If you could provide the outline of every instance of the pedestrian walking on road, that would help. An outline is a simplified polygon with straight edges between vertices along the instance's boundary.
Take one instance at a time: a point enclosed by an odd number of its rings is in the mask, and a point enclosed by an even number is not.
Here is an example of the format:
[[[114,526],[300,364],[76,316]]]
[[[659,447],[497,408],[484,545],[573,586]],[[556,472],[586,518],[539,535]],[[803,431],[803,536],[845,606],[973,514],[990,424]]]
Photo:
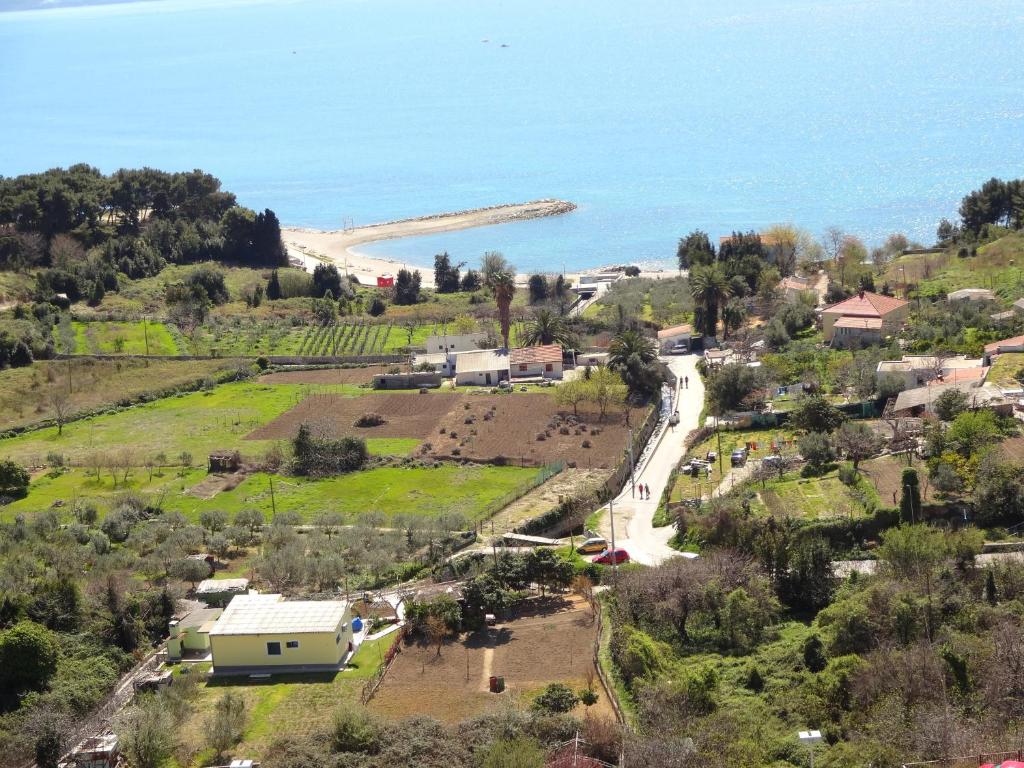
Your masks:
[[[649,500],[650,498],[650,487],[648,483],[646,486],[646,499]]]
[[[688,376],[684,376],[684,386],[687,390],[688,388]]]

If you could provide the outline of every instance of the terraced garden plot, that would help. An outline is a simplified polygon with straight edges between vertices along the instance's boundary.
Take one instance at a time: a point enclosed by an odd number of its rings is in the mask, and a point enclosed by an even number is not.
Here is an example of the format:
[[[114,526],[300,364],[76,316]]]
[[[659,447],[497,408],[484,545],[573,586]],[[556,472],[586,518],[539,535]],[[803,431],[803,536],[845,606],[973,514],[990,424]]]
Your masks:
[[[768,512],[777,516],[796,516],[808,519],[821,519],[841,517],[854,517],[865,514],[865,508],[851,489],[843,484],[835,474],[817,478],[796,478],[770,482],[765,490],[759,490],[759,498]]]
[[[72,322],[75,340],[74,353],[79,354],[179,355],[179,349],[171,332],[165,324],[158,322],[141,321],[133,322]]]

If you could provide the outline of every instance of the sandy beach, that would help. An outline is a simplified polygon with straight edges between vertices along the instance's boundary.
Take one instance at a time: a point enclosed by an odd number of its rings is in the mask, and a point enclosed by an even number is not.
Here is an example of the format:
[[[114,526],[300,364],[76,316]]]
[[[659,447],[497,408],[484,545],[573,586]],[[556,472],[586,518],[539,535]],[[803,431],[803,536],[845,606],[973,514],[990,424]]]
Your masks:
[[[397,272],[403,265],[401,261],[365,255],[357,250],[357,246],[378,241],[440,233],[476,227],[489,226],[569,213],[577,207],[568,201],[545,199],[525,203],[509,204],[362,226],[344,230],[326,231],[302,228],[282,227],[282,235],[291,257],[302,261],[310,272],[318,262],[326,261],[336,264],[340,270],[356,275],[361,282],[373,282],[378,275]],[[517,276],[524,281],[527,276]]]

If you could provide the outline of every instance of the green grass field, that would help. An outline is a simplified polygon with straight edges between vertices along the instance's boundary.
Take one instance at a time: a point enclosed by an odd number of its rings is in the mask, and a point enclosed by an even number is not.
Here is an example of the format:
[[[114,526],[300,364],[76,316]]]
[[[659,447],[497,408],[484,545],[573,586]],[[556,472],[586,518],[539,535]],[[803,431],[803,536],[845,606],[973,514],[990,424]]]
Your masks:
[[[73,322],[72,326],[75,334],[75,354],[124,354],[175,355],[179,354],[179,349],[166,325],[158,322],[137,321],[139,322]]]
[[[96,501],[102,515],[106,513],[119,494],[130,491],[158,500],[163,510],[180,512],[195,523],[203,511],[220,510],[232,516],[245,507],[262,510],[269,520],[275,510],[297,512],[308,522],[325,512],[339,512],[354,520],[364,513],[378,513],[389,519],[396,515],[436,516],[440,514],[460,514],[475,522],[494,513],[493,504],[532,482],[539,469],[469,465],[443,465],[435,467],[380,467],[330,478],[316,480],[259,473],[250,475],[234,489],[222,491],[211,498],[200,498],[187,492],[208,477],[205,468],[195,468],[182,472],[176,467],[166,467],[151,476],[146,468],[131,469],[127,483],[123,479],[123,470],[119,470],[116,487],[110,471],[101,469],[99,481],[91,468],[73,468],[55,476],[43,475],[33,480],[27,497],[0,508],[0,520],[11,520],[17,515],[54,508],[69,520],[74,499],[88,499]]]
[[[98,452],[117,453],[128,450],[131,464],[142,466],[147,459],[161,453],[174,460],[182,451],[188,451],[200,463],[210,451],[237,447],[247,454],[258,454],[272,445],[274,441],[242,441],[245,435],[291,408],[312,391],[357,396],[367,391],[353,385],[327,385],[263,384],[247,381],[222,385],[212,390],[184,394],[113,413],[85,419],[66,425],[60,437],[56,428],[48,428],[6,440],[0,440],[0,457],[9,457],[29,466],[42,466],[49,452],[61,453],[71,463],[84,463],[91,454]]]
[[[1016,374],[1024,369],[1024,353],[1005,353],[998,356],[988,374],[987,381],[997,386],[1007,388],[1016,388],[1021,386],[1020,381],[1016,378]]]
[[[763,511],[779,516],[798,516],[807,519],[821,519],[841,517],[850,518],[866,514],[864,505],[854,490],[843,484],[834,472],[820,477],[807,478],[788,476],[781,480],[769,481],[763,490],[758,483],[755,487],[759,492],[759,505]]]
[[[914,255],[901,257],[888,265],[884,277],[891,283],[903,283],[905,274],[907,282],[918,283],[921,296],[938,296],[963,288],[990,288],[1004,301],[1010,302],[1024,295],[1024,235],[1013,233],[980,247],[976,256],[961,258],[954,253],[931,255]]]

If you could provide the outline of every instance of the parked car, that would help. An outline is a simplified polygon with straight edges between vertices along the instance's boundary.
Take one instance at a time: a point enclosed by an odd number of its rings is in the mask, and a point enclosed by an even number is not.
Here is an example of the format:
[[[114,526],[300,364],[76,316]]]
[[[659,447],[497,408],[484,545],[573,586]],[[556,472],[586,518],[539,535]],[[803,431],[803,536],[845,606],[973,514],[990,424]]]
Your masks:
[[[711,464],[717,460],[717,451],[711,450],[706,453],[706,461]]]
[[[669,351],[670,354],[681,355],[687,354],[690,352],[690,348],[689,344],[683,343],[676,343]]]
[[[741,467],[745,465],[748,457],[748,453],[746,448],[739,448],[732,451],[730,459],[731,461],[731,466],[736,467]]]
[[[671,415],[669,419],[669,424],[672,426],[677,426],[680,422],[680,416],[678,411],[674,411]]]
[[[783,456],[777,454],[764,457],[762,460],[762,465],[767,467],[778,468],[784,465],[785,460]]]
[[[612,565],[624,563],[629,561],[630,557],[627,551],[620,548],[612,550],[608,549],[604,551],[599,555],[594,558],[592,562],[597,564]]]
[[[607,541],[602,537],[594,537],[584,540],[577,548],[578,553],[599,553],[605,551],[608,547]]]

